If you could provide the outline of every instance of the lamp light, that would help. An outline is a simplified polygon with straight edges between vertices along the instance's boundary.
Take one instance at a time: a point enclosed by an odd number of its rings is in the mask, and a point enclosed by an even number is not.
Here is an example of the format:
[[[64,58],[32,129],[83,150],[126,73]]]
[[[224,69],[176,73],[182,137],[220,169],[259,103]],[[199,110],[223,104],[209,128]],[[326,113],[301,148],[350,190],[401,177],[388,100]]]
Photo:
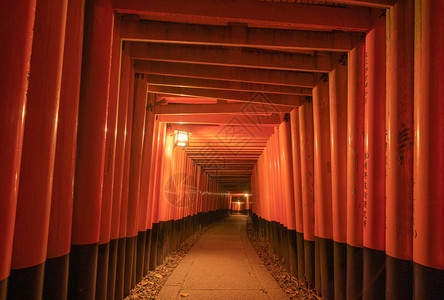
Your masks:
[[[175,129],[174,144],[176,146],[178,146],[185,147],[189,145],[189,137],[190,133],[186,131],[176,130]]]

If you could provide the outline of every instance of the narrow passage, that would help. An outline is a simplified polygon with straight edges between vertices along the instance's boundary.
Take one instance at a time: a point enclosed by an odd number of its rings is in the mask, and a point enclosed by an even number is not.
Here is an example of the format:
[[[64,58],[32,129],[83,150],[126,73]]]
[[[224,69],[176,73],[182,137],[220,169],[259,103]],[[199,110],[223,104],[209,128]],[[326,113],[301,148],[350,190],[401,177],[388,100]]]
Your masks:
[[[233,215],[221,221],[205,233],[179,264],[167,281],[160,293],[158,299],[288,299],[286,295],[277,284],[256,253],[249,241],[246,234],[246,227],[247,217],[243,215]]]

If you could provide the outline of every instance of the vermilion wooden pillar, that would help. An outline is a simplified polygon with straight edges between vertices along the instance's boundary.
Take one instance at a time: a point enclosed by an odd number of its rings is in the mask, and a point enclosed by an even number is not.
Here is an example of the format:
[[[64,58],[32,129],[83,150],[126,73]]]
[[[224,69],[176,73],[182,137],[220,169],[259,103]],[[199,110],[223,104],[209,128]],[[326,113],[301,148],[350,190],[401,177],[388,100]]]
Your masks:
[[[397,1],[394,6],[387,11],[387,65],[386,74],[387,78],[386,95],[386,141],[387,145],[386,152],[386,263],[386,299],[409,299],[412,294],[412,254],[413,237],[412,233],[413,227],[413,69],[414,59],[413,55],[414,7],[414,0]]]
[[[444,18],[444,1],[422,0],[415,2],[415,68],[414,121],[414,218],[413,245],[414,275],[414,299],[438,299],[444,297],[444,228],[443,224],[444,216],[444,156],[443,152],[444,146],[444,30],[443,22]]]
[[[25,114],[26,120],[23,141],[22,161],[21,165],[13,248],[12,257],[11,274],[8,286],[8,299],[41,299],[43,290],[44,268],[47,252],[51,200],[59,104],[65,34],[67,1],[40,1],[36,7],[36,11],[27,106]]]
[[[290,270],[293,275],[297,275],[297,252],[296,231],[295,206],[293,184],[293,169],[292,171],[293,164],[291,138],[291,130],[290,119],[288,122],[284,122],[280,125],[279,130],[280,152],[281,174],[283,187],[284,213],[286,213],[288,245],[288,254],[290,266]]]
[[[297,265],[298,267],[297,278],[302,281],[304,277],[305,270],[304,257],[304,248],[303,235],[304,231],[303,224],[303,212],[302,197],[301,174],[300,140],[299,123],[299,108],[294,108],[290,114],[291,134],[292,156],[293,183],[295,207],[295,221],[297,245]]]
[[[133,264],[134,256],[137,244],[137,231],[138,209],[140,186],[140,179],[142,158],[143,142],[147,97],[147,85],[142,75],[136,74],[134,81],[134,105],[131,130],[131,136],[129,170],[128,197],[128,209],[126,227],[127,225],[126,242],[125,282],[128,280],[133,281],[132,276],[135,276],[135,265]],[[133,284],[129,284],[129,286],[125,286],[125,294],[127,291]]]
[[[131,255],[133,250],[129,249],[128,234],[128,219],[129,197],[129,187],[131,160],[132,131],[134,112],[134,73],[133,62],[131,61],[130,65],[128,89],[128,98],[126,134],[127,134],[125,149],[122,194],[120,218],[120,237],[124,239],[125,249],[124,261],[123,288],[123,297],[126,297],[129,293],[131,282],[131,270],[133,262],[128,255]],[[120,299],[120,295],[116,292],[115,298]],[[124,47],[127,47],[126,42]],[[117,285],[116,288],[120,288]]]
[[[153,109],[155,102],[155,95],[148,93],[148,103],[144,127],[145,135],[144,135],[142,160],[141,179],[138,220],[138,238],[138,242],[142,238],[145,242],[143,246],[138,243],[137,260],[138,258],[137,269],[142,268],[136,273],[137,277],[146,275],[148,273],[147,254],[146,256],[149,238],[149,233],[147,225],[148,204],[151,158],[153,141],[154,121],[154,116]],[[140,279],[136,277],[136,281],[140,281]],[[143,252],[143,255],[139,254]]]
[[[347,196],[346,192],[347,186],[347,55],[345,54],[332,54],[332,64],[333,68],[329,75],[329,87],[330,131],[331,163],[332,195],[332,210],[334,261],[334,293],[335,299],[346,299],[346,254],[347,232]]]
[[[108,273],[108,266],[110,262],[117,254],[117,243],[110,243],[113,202],[113,197],[116,149],[116,135],[118,118],[119,98],[120,65],[121,53],[120,28],[120,18],[117,14],[115,17],[112,42],[112,53],[109,92],[109,100],[107,120],[105,156],[101,214],[97,271],[96,300],[107,298]],[[113,269],[114,275],[116,270]]]
[[[318,84],[314,87],[313,92],[314,156],[314,188],[315,216],[319,221],[319,233],[318,237],[320,258],[321,282],[322,297],[326,299],[334,299],[334,282],[333,241],[332,205],[331,190],[331,164],[330,141],[329,96],[329,89],[328,76],[325,75],[318,78]]]
[[[48,242],[47,260],[45,266],[44,299],[66,299],[68,290],[68,278],[69,256],[71,245],[71,238],[73,199],[77,137],[78,115],[83,37],[84,1],[68,1],[64,52],[60,99],[54,172]]]
[[[364,140],[364,60],[365,51],[364,43],[359,41],[353,49],[349,52],[348,63],[347,126],[347,233],[347,289],[346,293],[347,299],[358,299],[362,294],[362,276],[363,252],[362,248],[363,230],[363,222],[362,218],[363,214],[363,189],[364,175],[363,170],[364,158],[363,154]]]
[[[152,229],[153,207],[153,200],[154,184],[155,170],[157,163],[157,147],[159,127],[159,122],[156,120],[154,120],[153,129],[152,145],[151,156],[151,161],[150,166],[151,164],[149,179],[148,195],[147,214],[147,218],[146,223],[147,229]]]
[[[151,201],[152,201],[151,208],[151,224],[152,224],[150,240],[150,258],[149,262],[150,270],[154,270],[157,265],[157,242],[159,226],[159,201],[160,193],[159,189],[161,189],[160,184],[162,165],[163,160],[162,158],[164,149],[163,149],[165,133],[166,133],[166,124],[159,122],[155,144],[156,145],[153,149],[153,160],[156,162],[155,165],[152,184],[149,185],[152,187],[152,192],[150,192]]]
[[[305,273],[305,279],[309,287],[314,288],[315,272],[314,225],[314,210],[313,161],[313,105],[311,101],[309,102],[305,102],[299,109],[300,148],[301,166],[301,182],[302,192],[303,214],[304,239]]]
[[[264,178],[267,186],[268,186],[268,195],[267,199],[268,205],[268,209],[269,221],[275,221],[276,219],[275,204],[274,206],[275,196],[275,192],[276,186],[274,183],[275,178],[274,174],[273,153],[272,152],[273,142],[272,144],[273,134],[267,142],[266,151],[267,151],[267,155],[265,159],[265,163],[267,168],[267,173],[271,174],[271,178],[267,178],[267,177]]]
[[[366,88],[364,142],[364,181],[363,244],[364,248],[363,259],[363,299],[383,299],[385,294],[385,83],[385,31],[386,27],[385,16],[375,16],[374,28],[366,35],[366,57],[365,64],[366,68],[365,83]]]
[[[110,256],[110,262],[108,276],[108,284],[107,295],[108,299],[118,299],[123,298],[123,283],[124,269],[125,247],[125,233],[121,234],[120,229],[120,218],[122,213],[126,214],[126,204],[122,202],[125,155],[127,134],[128,102],[129,92],[130,57],[129,55],[130,51],[128,43],[121,42],[122,53],[121,56],[120,82],[118,115],[116,144],[115,165],[113,191],[113,197],[111,224],[111,236],[110,234],[112,249],[117,248],[115,256]],[[115,263],[115,268],[111,263]]]
[[[271,221],[270,205],[270,197],[271,191],[270,193],[271,188],[269,182],[268,184],[267,179],[265,175],[269,173],[269,149],[268,151],[269,140],[267,140],[266,145],[267,145],[265,149],[264,150],[262,160],[262,169],[258,171],[261,175],[261,185],[264,189],[263,198],[263,218],[269,221]]]
[[[111,46],[113,23],[113,14],[110,0],[88,0],[85,5],[84,42],[83,47],[79,119],[74,201],[72,236],[72,243],[69,276],[69,299],[94,299],[95,295],[97,262],[103,177],[104,167],[105,141],[108,107],[108,89],[110,74]]]
[[[2,91],[2,108],[0,112],[0,144],[4,145],[0,149],[0,189],[3,194],[0,203],[0,246],[0,299],[6,299],[7,283],[10,271],[16,209],[22,147],[28,84],[27,76],[30,66],[32,42],[36,0],[22,0],[4,4],[0,12],[0,44],[9,46],[0,47],[0,87]]]
[[[288,240],[286,232],[287,226],[287,216],[285,210],[285,199],[284,182],[276,180],[275,184],[277,189],[276,192],[275,204],[275,208],[279,216],[277,220],[278,224],[278,232],[277,241],[278,253],[286,262],[286,268],[289,269],[288,263],[290,260],[288,257]],[[275,171],[275,178],[278,178],[280,174],[284,174],[282,172],[281,154],[283,150],[280,146],[280,131],[278,127],[275,127],[274,141],[274,145],[273,147],[274,151]]]

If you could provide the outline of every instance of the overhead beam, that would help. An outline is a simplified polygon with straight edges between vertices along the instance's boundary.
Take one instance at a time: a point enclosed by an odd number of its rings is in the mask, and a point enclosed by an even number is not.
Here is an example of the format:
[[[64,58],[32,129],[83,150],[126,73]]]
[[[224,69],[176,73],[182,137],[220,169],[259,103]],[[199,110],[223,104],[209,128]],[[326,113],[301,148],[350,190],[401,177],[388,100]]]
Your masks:
[[[201,166],[205,166],[224,165],[247,165],[254,166],[256,162],[256,160],[251,160],[251,163],[235,162],[220,162],[222,161],[214,162],[212,161],[210,162],[202,160],[192,159],[195,161],[197,160],[197,163]]]
[[[191,135],[190,141],[194,142],[192,143],[209,144],[218,143],[229,144],[234,143],[234,142],[230,140],[220,139],[217,137],[207,138],[199,137],[195,139]],[[253,143],[261,144],[266,144],[266,143],[269,137],[263,136],[256,137],[258,136],[254,137]]]
[[[250,103],[249,112],[245,111],[245,103],[231,103],[229,104],[205,104],[195,105],[183,104],[163,105],[159,105],[155,106],[154,111],[155,114],[164,115],[181,115],[204,114],[238,114],[242,115],[247,114],[253,114],[255,110],[258,114],[263,113],[262,104],[256,104]],[[287,113],[291,111],[293,107],[285,106],[273,106],[273,112],[280,112]]]
[[[207,79],[214,79],[243,82],[266,84],[285,85],[297,87],[302,87],[313,88],[315,84],[313,73],[288,71],[284,71],[261,69],[235,67],[217,66],[213,66],[194,64],[150,61],[144,61],[136,60],[134,63],[135,72],[138,73],[163,75],[178,76]]]
[[[186,44],[211,45],[245,47],[278,49],[289,50],[347,51],[351,50],[360,34],[356,33],[317,31],[307,31],[261,28],[254,28],[239,26],[221,26],[166,22],[124,20],[121,25],[121,38],[124,40],[148,42],[156,42]]]
[[[369,31],[371,24],[370,11],[360,7],[337,7],[315,6],[291,3],[262,2],[253,0],[233,0],[229,1],[207,0],[179,0],[157,1],[135,0],[113,0],[113,8],[121,13],[141,14],[149,17],[180,20],[192,23],[212,23],[225,24],[233,22],[250,24],[250,26],[265,27],[282,27],[296,29],[304,29],[354,31]]]
[[[310,88],[288,86],[267,84],[252,83],[235,81],[217,80],[171,76],[149,74],[147,76],[147,80],[150,85],[176,86],[185,87],[200,87],[210,89],[214,89],[238,91],[268,92],[270,93],[294,95],[303,95],[312,96],[312,89]]]
[[[210,145],[211,149],[218,150],[223,150],[241,148],[246,147],[244,146],[240,146],[235,143],[214,142],[208,143],[197,143],[193,141],[190,141],[190,145],[185,148],[188,150],[193,150],[191,151],[197,150],[201,151],[201,149],[207,149]],[[263,150],[266,145],[266,143],[260,142],[249,142],[248,144],[248,148],[254,151]]]
[[[274,128],[262,128],[259,132],[256,125],[248,126],[244,126],[242,131],[237,130],[235,131],[231,131],[224,125],[217,125],[219,126],[212,125],[204,126],[206,125],[186,124],[172,124],[172,129],[183,130],[191,132],[192,134],[190,138],[190,142],[196,139],[200,140],[205,139],[210,140],[212,139],[225,142],[226,141],[230,142],[236,139],[240,139],[244,137],[250,137],[248,138],[255,141],[258,140],[267,140],[274,132]],[[251,116],[249,117],[253,118],[256,116]],[[250,134],[254,132],[254,135]]]
[[[214,149],[214,152],[221,153],[231,153],[235,152],[237,153],[241,152],[244,154],[249,154],[254,155],[258,153],[261,154],[264,149],[264,146],[260,149],[252,149],[248,146],[244,146],[246,147],[231,148],[219,149]],[[188,149],[184,150],[188,153],[192,154],[207,155],[205,151],[203,152],[202,153],[202,149]]]
[[[185,124],[189,123],[196,124],[213,124],[229,126],[259,126],[257,127],[277,126],[283,121],[279,113],[274,115],[263,117],[265,116],[255,116],[254,119],[244,115],[235,116],[225,115],[220,115],[216,116],[210,115],[186,115],[182,116],[158,115],[158,121],[168,123],[174,123]]]
[[[370,7],[375,8],[388,9],[392,7],[390,6],[394,6],[395,0],[324,0],[322,1],[326,3],[339,4],[352,5]]]
[[[132,59],[193,63],[224,66],[245,67],[286,70],[294,71],[319,72],[331,72],[331,56],[327,53],[314,55],[266,50],[260,49],[232,47],[203,46],[193,45],[174,45],[162,43],[147,43],[133,42],[131,46],[131,55]]]
[[[291,107],[297,107],[303,104],[304,100],[304,97],[295,95],[288,95],[264,93],[245,92],[237,91],[217,90],[213,90],[197,88],[187,88],[163,86],[149,86],[149,91],[155,93],[160,93],[164,94],[204,97],[209,97],[219,99],[243,102],[249,103],[243,105],[246,106],[251,103],[259,103],[262,105],[270,105],[274,106],[279,105]]]

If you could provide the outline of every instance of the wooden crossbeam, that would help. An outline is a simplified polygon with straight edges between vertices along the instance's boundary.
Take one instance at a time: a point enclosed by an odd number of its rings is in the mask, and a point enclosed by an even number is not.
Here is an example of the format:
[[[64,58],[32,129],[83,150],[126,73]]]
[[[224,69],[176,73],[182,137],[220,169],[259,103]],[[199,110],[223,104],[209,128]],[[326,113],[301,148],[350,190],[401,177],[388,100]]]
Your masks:
[[[341,51],[342,52],[351,50],[354,46],[360,34],[356,33],[322,31],[274,29],[264,28],[255,28],[240,26],[225,26],[201,25],[182,23],[149,21],[139,20],[141,21],[128,20],[121,23],[121,38],[124,40],[150,42],[158,42],[182,44],[209,45],[263,48],[289,50]]]
[[[224,66],[245,67],[299,71],[314,72],[327,72],[331,71],[331,57],[329,54],[317,55],[312,55],[296,53],[284,52],[247,48],[206,46],[190,45],[174,45],[162,43],[149,43],[133,42],[131,46],[131,55],[132,59],[193,63]]]
[[[315,6],[291,3],[262,2],[253,0],[234,0],[228,1],[206,0],[190,0],[186,1],[180,0],[157,1],[135,0],[113,0],[113,8],[119,12],[144,15],[149,18],[172,20],[178,20],[191,23],[211,23],[226,24],[231,22],[248,24],[252,26],[263,27],[283,27],[297,29],[305,29],[355,31],[368,31],[371,25],[370,10],[359,7],[337,7]]]
[[[221,80],[207,79],[184,77],[147,74],[147,80],[150,86],[156,85],[165,86],[188,87],[197,87],[209,89],[213,89],[237,91],[242,91],[259,92],[280,94],[312,96],[312,89],[310,88],[299,87],[279,85],[243,82],[237,81]]]

